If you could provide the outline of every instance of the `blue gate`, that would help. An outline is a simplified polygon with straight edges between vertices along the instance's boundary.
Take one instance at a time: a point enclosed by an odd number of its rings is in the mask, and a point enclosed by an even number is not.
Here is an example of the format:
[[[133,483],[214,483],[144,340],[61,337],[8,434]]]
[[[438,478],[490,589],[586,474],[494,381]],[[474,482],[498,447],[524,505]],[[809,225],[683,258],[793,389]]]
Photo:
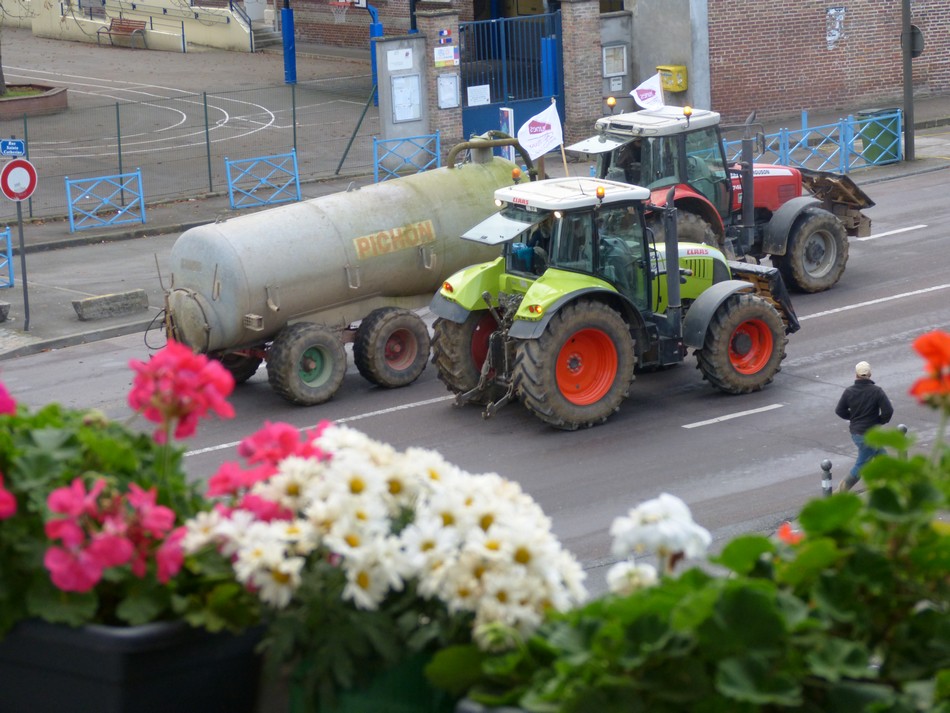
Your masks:
[[[465,138],[501,127],[499,108],[506,107],[514,110],[514,124],[508,131],[513,137],[524,122],[549,107],[552,96],[556,99],[559,114],[563,125],[564,118],[561,37],[561,15],[557,13],[459,23],[460,71],[462,79],[463,133]]]

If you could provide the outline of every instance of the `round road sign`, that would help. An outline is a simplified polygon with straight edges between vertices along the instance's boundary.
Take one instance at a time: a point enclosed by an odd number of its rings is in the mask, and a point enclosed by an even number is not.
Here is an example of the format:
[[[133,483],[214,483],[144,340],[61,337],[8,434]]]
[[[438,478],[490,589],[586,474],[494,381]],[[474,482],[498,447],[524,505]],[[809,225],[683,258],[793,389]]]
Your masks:
[[[6,163],[0,171],[0,189],[7,198],[14,201],[22,201],[28,199],[36,189],[37,181],[37,173],[33,164],[25,159],[17,158]]]

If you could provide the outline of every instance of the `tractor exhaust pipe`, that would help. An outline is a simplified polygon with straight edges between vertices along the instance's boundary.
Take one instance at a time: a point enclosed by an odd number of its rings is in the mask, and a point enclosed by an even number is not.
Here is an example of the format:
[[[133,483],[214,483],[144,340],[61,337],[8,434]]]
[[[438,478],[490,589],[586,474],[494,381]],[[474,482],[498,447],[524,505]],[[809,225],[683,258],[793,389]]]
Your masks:
[[[681,335],[682,312],[681,297],[681,279],[678,254],[677,212],[674,201],[675,187],[672,187],[667,194],[662,218],[665,238],[668,301],[667,318],[672,334]]]

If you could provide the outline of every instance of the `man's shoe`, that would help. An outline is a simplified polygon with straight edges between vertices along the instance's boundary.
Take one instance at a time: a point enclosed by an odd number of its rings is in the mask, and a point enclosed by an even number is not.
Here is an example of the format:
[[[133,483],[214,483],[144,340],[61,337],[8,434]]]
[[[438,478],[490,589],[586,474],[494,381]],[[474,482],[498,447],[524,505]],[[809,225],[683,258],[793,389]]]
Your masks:
[[[847,478],[840,481],[836,489],[836,493],[841,493],[848,492],[852,486],[849,482]]]

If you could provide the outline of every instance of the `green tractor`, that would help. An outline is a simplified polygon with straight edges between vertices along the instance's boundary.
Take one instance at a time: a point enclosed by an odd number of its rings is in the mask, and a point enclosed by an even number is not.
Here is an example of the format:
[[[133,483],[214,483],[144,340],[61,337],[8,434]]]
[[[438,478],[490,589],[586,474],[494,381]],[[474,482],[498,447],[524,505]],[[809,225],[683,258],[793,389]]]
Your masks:
[[[773,380],[785,356],[786,335],[798,330],[798,322],[778,269],[728,261],[719,249],[700,243],[676,243],[676,209],[648,205],[649,189],[604,179],[567,177],[517,184],[496,190],[495,198],[500,210],[461,236],[484,245],[502,245],[501,257],[458,271],[446,280],[429,307],[435,314],[432,361],[440,379],[456,396],[456,404],[482,404],[486,419],[514,398],[545,423],[567,431],[602,423],[616,411],[627,396],[636,372],[681,363],[692,347],[702,376],[718,389],[731,395],[758,391]],[[643,219],[647,209],[664,211],[664,242],[659,245]]]

